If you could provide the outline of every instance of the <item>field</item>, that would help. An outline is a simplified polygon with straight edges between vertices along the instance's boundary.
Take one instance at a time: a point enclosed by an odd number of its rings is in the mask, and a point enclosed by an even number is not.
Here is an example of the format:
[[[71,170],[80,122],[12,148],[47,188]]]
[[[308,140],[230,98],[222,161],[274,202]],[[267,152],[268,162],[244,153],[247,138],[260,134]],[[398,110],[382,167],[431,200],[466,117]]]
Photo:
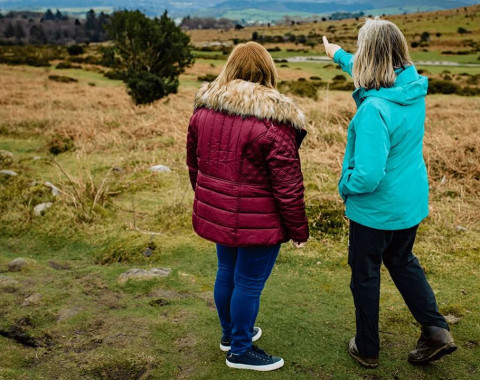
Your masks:
[[[258,378],[258,374],[227,369],[218,347],[220,332],[212,295],[216,266],[214,245],[194,235],[190,224],[192,195],[185,163],[185,138],[195,92],[199,85],[198,76],[218,73],[224,59],[200,59],[182,76],[179,92],[148,106],[134,107],[121,82],[109,80],[93,70],[42,68],[0,65],[0,170],[13,170],[17,175],[0,174],[0,379],[187,379]],[[268,352],[285,357],[285,368],[262,376],[266,379],[480,379],[480,138],[480,96],[428,95],[425,152],[430,181],[430,215],[421,225],[415,250],[435,292],[441,312],[451,321],[451,329],[459,349],[451,356],[428,366],[416,367],[407,363],[406,355],[415,345],[420,331],[385,270],[382,274],[380,368],[364,371],[346,353],[347,341],[354,335],[354,311],[350,291],[346,249],[348,224],[343,215],[343,205],[336,191],[348,124],[356,109],[348,91],[330,91],[328,86],[318,89],[318,99],[294,97],[308,118],[308,134],[301,152],[312,238],[304,249],[296,250],[288,244],[283,245],[277,265],[265,289],[257,323],[265,332],[258,344]],[[295,80],[316,75],[327,81],[341,73],[334,65],[323,63],[277,63],[281,80]],[[121,274],[132,269],[171,268],[169,276],[139,280],[124,280]],[[479,74],[477,67],[431,69],[435,75],[458,74],[454,81],[463,81],[462,73]],[[21,257],[27,261],[20,271],[8,271],[10,262]],[[61,83],[48,79],[52,75],[65,75],[79,80],[74,83]],[[53,204],[40,215],[36,215],[33,208],[44,201]],[[160,164],[170,167],[171,172],[152,172],[148,168]],[[60,190],[56,196],[44,182],[50,182]],[[479,42],[479,31],[467,37]],[[211,40],[223,38],[219,32]]]

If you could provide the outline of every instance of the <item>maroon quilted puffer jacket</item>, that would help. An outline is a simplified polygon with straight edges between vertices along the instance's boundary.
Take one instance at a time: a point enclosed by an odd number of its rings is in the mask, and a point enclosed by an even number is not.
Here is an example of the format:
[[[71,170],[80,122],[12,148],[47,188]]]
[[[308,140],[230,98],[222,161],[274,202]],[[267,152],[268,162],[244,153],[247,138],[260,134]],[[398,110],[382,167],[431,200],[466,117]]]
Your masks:
[[[297,242],[306,242],[309,234],[304,204],[304,189],[298,149],[305,134],[303,114],[292,101],[275,90],[253,83],[241,80],[235,80],[222,87],[215,82],[201,88],[195,98],[195,111],[190,121],[187,142],[187,159],[192,187],[195,191],[192,220],[195,231],[204,238],[226,246],[263,246],[274,245],[291,239]]]

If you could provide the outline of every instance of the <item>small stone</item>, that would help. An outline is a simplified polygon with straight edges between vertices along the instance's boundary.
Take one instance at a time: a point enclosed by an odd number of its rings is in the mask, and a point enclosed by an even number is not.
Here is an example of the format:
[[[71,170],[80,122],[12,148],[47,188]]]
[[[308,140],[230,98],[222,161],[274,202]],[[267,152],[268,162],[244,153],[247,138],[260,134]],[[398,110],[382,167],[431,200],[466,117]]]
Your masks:
[[[54,204],[51,202],[47,202],[36,205],[34,208],[34,215],[39,216],[41,216],[44,212],[44,211],[49,208]]]
[[[321,265],[321,263],[322,262],[318,261],[317,260],[316,265]]]
[[[445,184],[446,182],[446,178],[447,177],[443,176],[440,182],[441,184]]]
[[[76,307],[72,307],[74,308],[69,308],[61,309],[58,313],[57,321],[62,321],[70,318],[78,314],[80,310],[80,308]]]
[[[0,174],[11,176],[17,176],[17,173],[15,171],[11,170],[0,170]]]
[[[138,279],[142,280],[145,279],[149,279],[157,277],[167,277],[171,272],[171,268],[153,268],[148,271],[144,269],[131,269],[123,273],[119,277],[119,281],[124,282],[130,279]]]
[[[456,316],[452,314],[449,314],[445,316],[444,317],[448,324],[449,324],[453,325],[458,323],[461,319],[461,318]]]
[[[146,257],[150,257],[153,253],[153,250],[149,247],[147,247],[144,252],[144,254]]]
[[[0,275],[0,287],[14,287],[18,285],[19,283],[18,281],[8,276],[2,275]]]
[[[42,295],[38,293],[34,293],[25,299],[22,305],[23,306],[37,305],[41,302],[42,296]]]
[[[460,231],[464,232],[462,231],[467,231],[467,228],[460,225],[459,225],[455,228],[457,229],[455,230],[460,232]]]
[[[48,263],[51,268],[58,270],[69,270],[71,269],[70,265],[66,264],[60,264],[54,261],[49,261]]]
[[[60,194],[61,190],[57,187],[51,183],[47,181],[47,182],[43,183],[46,184],[44,185],[51,188],[52,192],[53,195],[56,196]]]
[[[14,154],[12,152],[4,150],[0,150],[0,156],[4,156],[6,157],[13,158],[14,156]]]
[[[157,165],[150,167],[150,169],[148,170],[155,172],[171,172],[171,169],[169,167],[162,165]]]
[[[124,171],[124,168],[120,167],[113,167],[112,170],[114,172],[120,172]]]
[[[10,272],[21,271],[25,270],[29,268],[30,268],[36,264],[36,261],[32,259],[16,258],[8,264],[8,269]]]
[[[33,159],[34,160],[36,161],[41,159],[41,157],[39,156],[34,156]]]

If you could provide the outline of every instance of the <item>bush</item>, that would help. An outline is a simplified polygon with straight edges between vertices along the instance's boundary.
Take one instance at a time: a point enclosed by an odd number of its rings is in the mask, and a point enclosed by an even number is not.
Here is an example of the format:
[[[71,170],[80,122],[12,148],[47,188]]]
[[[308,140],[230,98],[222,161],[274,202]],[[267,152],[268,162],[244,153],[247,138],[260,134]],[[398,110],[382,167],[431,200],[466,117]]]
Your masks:
[[[340,75],[336,75],[331,79],[334,81],[346,81],[347,79],[344,75],[338,74]]]
[[[342,82],[334,81],[330,86],[329,88],[332,90],[343,91],[354,91],[355,89],[354,84],[351,82]]]
[[[460,34],[468,34],[472,32],[462,27],[458,27],[457,32]]]
[[[303,97],[308,97],[317,100],[318,98],[318,88],[321,83],[307,81],[283,81],[279,83],[279,87],[280,91],[285,92],[289,92],[295,95]]]
[[[430,78],[429,80],[428,93],[433,94],[439,93],[442,94],[454,94],[459,92],[460,88],[459,86],[449,81],[445,80],[439,80],[434,78]]]
[[[203,76],[198,76],[197,79],[199,81],[206,82],[210,82],[214,81],[217,77],[217,75],[211,74],[207,74]]]
[[[72,45],[67,48],[67,52],[72,56],[77,56],[83,54],[84,54],[84,50],[82,46],[78,45]]]
[[[78,82],[78,80],[77,79],[65,76],[55,75],[49,75],[48,78],[50,80],[63,83],[71,83]]]
[[[415,41],[411,42],[411,47],[414,48],[418,47],[419,45],[419,43]]]
[[[190,43],[190,37],[182,31],[168,15],[166,10],[161,17],[152,20],[139,11],[122,11],[114,13],[107,27],[109,35],[114,41],[115,50],[121,58],[119,71],[124,73],[123,79],[128,87],[128,92],[136,104],[148,104],[169,94],[177,92],[179,82],[178,78],[185,68],[193,63],[192,47]]]
[[[124,73],[116,70],[112,70],[102,74],[107,78],[113,80],[124,80]]]
[[[132,98],[135,104],[149,104],[171,93],[176,93],[178,88],[178,78],[167,78],[154,74],[150,72],[134,71],[131,69],[126,74],[123,80],[124,80],[128,87],[128,93]]]
[[[81,69],[82,67],[78,65],[73,65],[69,62],[61,62],[55,67],[58,69]]]
[[[312,76],[311,75],[310,80],[317,81],[317,80],[320,81],[321,79],[321,77],[316,76]]]
[[[54,134],[50,139],[47,144],[48,151],[52,154],[55,155],[69,151],[73,149],[74,147],[74,141],[72,137],[58,134]]]
[[[278,52],[282,50],[280,47],[276,46],[272,48],[268,48],[267,51],[270,52]]]

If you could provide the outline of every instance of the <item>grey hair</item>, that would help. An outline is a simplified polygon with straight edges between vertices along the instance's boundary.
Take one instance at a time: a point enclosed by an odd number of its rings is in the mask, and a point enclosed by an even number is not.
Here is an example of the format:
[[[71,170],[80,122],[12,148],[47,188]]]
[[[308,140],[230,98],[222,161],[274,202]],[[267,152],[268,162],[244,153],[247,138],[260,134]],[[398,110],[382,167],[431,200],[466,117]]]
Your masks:
[[[412,64],[408,49],[408,45],[404,36],[398,27],[392,22],[375,17],[375,18],[367,18],[363,26],[360,28],[358,36],[358,48],[355,56],[352,75],[354,81],[355,87],[362,87],[366,89],[378,89],[381,87],[392,87],[396,78],[395,69],[404,68]]]

